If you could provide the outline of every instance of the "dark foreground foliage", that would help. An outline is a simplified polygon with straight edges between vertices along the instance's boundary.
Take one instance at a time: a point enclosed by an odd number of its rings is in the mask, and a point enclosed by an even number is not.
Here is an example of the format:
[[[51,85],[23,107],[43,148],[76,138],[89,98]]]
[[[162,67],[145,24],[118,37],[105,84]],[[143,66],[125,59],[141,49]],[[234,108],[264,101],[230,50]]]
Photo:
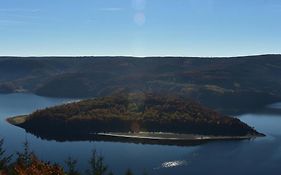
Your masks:
[[[89,169],[85,173],[79,172],[76,168],[77,162],[78,161],[70,157],[65,161],[67,169],[65,169],[60,165],[40,160],[29,148],[28,142],[24,142],[24,149],[22,152],[18,152],[15,161],[11,162],[10,161],[12,157],[11,155],[6,155],[5,150],[3,147],[3,143],[4,143],[3,139],[0,139],[0,175],[85,175],[114,175],[108,168],[104,161],[104,158],[100,155],[94,150],[92,153],[92,157],[89,161]],[[127,175],[133,175],[132,171],[128,169],[124,174]]]

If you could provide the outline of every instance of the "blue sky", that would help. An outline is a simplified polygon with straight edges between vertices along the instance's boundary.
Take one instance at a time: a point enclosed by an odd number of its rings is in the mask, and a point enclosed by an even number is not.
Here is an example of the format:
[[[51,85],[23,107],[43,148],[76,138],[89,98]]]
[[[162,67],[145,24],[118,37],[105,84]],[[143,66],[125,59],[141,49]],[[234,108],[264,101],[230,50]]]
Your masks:
[[[0,0],[0,55],[36,56],[51,55],[105,55],[164,56],[168,55],[177,56],[230,56],[275,53],[281,53],[281,0],[276,0]]]

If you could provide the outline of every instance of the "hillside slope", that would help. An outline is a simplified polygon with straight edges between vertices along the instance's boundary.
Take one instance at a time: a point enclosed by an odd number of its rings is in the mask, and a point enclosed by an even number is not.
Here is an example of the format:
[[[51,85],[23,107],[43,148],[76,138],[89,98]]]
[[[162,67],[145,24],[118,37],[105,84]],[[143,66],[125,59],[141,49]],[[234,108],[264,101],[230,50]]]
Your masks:
[[[129,92],[141,92],[160,93],[165,94],[169,93],[194,99],[200,103],[209,107],[225,113],[230,114],[252,111],[271,103],[277,102],[281,100],[281,55],[263,55],[261,56],[238,57],[232,58],[215,58],[153,57],[144,58],[124,57],[76,57],[78,58],[64,57],[20,58],[0,58],[0,93],[16,92],[28,91],[42,96],[59,97],[71,97],[86,98],[110,95],[121,90],[125,90]]]

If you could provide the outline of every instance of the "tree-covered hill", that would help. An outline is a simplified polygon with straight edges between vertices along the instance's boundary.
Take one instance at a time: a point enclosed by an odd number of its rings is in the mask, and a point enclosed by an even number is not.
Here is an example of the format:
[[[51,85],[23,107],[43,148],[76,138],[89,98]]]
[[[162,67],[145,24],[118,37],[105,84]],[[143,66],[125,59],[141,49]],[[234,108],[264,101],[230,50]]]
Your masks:
[[[42,96],[59,97],[72,97],[83,98],[107,96],[124,89],[129,92],[141,92],[160,93],[165,94],[170,93],[194,99],[200,103],[209,107],[228,114],[239,113],[257,109],[265,105],[276,102],[281,100],[281,55],[263,55],[257,56],[226,58],[197,58],[175,57],[148,57],[144,58],[126,57],[50,57],[30,58],[4,57],[0,58],[0,93],[17,92],[25,91],[35,93]]]
[[[138,93],[136,94],[128,94],[123,92],[118,94],[106,97],[84,100],[77,102],[65,104],[37,111],[25,117],[25,121],[16,125],[24,128],[28,131],[40,136],[41,135],[54,133],[57,135],[65,134],[69,135],[86,135],[92,133],[107,132],[163,132],[185,134],[192,134],[218,136],[257,136],[262,135],[238,119],[222,115],[214,111],[204,107],[190,100],[174,96]]]

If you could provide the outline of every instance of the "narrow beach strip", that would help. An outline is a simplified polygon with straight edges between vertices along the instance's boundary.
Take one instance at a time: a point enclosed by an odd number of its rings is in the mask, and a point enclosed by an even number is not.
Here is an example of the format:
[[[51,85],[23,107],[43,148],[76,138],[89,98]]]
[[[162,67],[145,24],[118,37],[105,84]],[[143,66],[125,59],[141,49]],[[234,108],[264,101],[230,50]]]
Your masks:
[[[241,136],[214,136],[198,135],[186,134],[166,133],[150,133],[142,132],[140,133],[97,133],[97,135],[102,136],[115,137],[133,139],[139,139],[158,140],[162,140],[181,141],[187,141],[206,140],[233,140],[250,139],[258,137],[256,136],[251,135]]]

